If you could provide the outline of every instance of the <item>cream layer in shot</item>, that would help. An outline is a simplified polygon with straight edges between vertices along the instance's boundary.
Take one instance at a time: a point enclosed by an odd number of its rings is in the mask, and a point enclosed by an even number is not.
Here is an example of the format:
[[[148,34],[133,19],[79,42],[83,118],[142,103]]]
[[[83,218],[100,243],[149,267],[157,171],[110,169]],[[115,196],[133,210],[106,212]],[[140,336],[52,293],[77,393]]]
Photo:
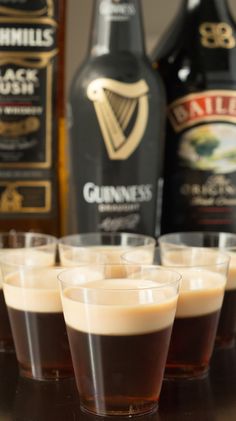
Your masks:
[[[226,277],[218,273],[203,269],[187,269],[179,267],[175,269],[178,270],[182,276],[180,292],[177,306],[176,317],[190,317],[206,315],[217,311],[221,308],[223,299],[226,281]]]
[[[86,285],[89,289],[85,290],[74,287],[69,287],[63,291],[62,301],[65,319],[67,325],[76,330],[93,334],[110,335],[134,335],[155,332],[166,328],[172,325],[175,313],[177,300],[175,287],[167,286],[158,290],[157,283],[152,281],[121,279],[107,279],[104,281],[97,281],[91,282]],[[89,304],[84,303],[85,298],[92,297]],[[137,296],[142,303],[137,304],[138,301]],[[124,290],[121,292],[121,285]]]
[[[145,246],[139,246],[135,247],[129,246],[106,246],[98,247],[96,246],[92,247],[92,250],[97,253],[101,253],[105,255],[106,257],[106,261],[108,264],[123,262],[122,258],[127,252],[134,251],[136,252],[136,259],[137,257],[139,263],[142,264],[147,263],[151,264],[153,259],[154,247],[152,246],[147,246],[143,245]]]
[[[123,262],[122,256],[129,251],[136,249],[136,247],[122,246],[101,246],[77,247],[67,247],[63,245],[60,247],[60,258],[62,266],[68,266],[75,265],[77,261],[78,264],[89,262],[90,263],[105,263],[110,264]],[[141,246],[137,248],[136,253],[138,253],[134,255],[133,262],[136,258],[141,265],[145,263],[151,264],[152,262],[154,249],[150,246]]]
[[[7,276],[3,286],[5,300],[8,307],[28,312],[41,312],[43,313],[62,312],[62,307],[57,276],[62,272],[63,268],[43,268],[31,269],[24,274],[24,278],[20,278],[20,273],[15,273]]]
[[[55,254],[43,251],[29,249],[20,248],[16,249],[0,249],[0,261],[4,266],[4,258],[6,258],[6,264],[22,265],[31,266],[40,266],[42,267],[49,266],[47,267],[54,266],[55,262]],[[1,270],[0,272],[0,289],[2,289],[2,284],[3,280]],[[12,262],[10,258],[12,254]]]

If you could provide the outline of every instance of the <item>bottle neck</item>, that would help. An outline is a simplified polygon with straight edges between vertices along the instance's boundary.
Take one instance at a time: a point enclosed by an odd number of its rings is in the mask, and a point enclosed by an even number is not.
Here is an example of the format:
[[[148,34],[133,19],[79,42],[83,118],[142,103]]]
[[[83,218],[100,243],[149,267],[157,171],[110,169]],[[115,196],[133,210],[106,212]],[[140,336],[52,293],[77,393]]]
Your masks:
[[[90,52],[92,56],[97,56],[109,53],[126,52],[142,55],[145,51],[142,19],[141,8],[139,0],[97,0],[95,1],[92,31],[90,46]]]
[[[184,5],[188,12],[190,12],[190,13],[194,11],[199,10],[199,13],[207,19],[208,18],[211,22],[215,19],[219,19],[220,18],[221,20],[228,19],[230,15],[231,16],[227,0],[184,0]]]

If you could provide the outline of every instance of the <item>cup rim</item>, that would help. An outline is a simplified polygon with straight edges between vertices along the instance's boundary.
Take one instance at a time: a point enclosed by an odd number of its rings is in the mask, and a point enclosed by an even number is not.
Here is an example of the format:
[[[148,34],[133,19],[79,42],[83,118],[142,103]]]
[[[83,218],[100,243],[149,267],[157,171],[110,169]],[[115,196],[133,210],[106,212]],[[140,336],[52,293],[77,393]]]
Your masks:
[[[50,286],[50,288],[40,287],[34,280],[33,285],[29,286],[24,286],[26,285],[20,283],[16,285],[14,284],[8,284],[10,283],[6,281],[6,276],[2,276],[2,282],[3,286],[10,285],[12,289],[16,290],[17,289],[30,291],[34,290],[35,291],[46,291],[46,294],[51,291],[59,291],[59,286],[57,282],[57,287]],[[60,266],[27,266],[25,265],[24,267],[20,266],[16,267],[13,266],[11,267],[17,270],[13,273],[18,275],[19,270],[21,274],[23,267],[26,271],[30,270],[30,275],[31,273],[32,274],[31,270],[36,270],[34,271],[41,270],[49,270],[55,272],[54,274],[53,272],[54,279],[58,281],[58,271],[63,268],[58,267]],[[28,272],[24,274],[29,275]]]
[[[16,237],[21,237],[19,236],[26,237],[26,238],[29,237],[29,238],[33,237],[49,239],[51,240],[50,243],[42,245],[44,246],[42,247],[49,245],[51,243],[55,244],[58,243],[58,238],[52,235],[43,233],[33,232],[16,231],[12,230],[14,231],[4,232],[0,232],[0,240],[1,238]],[[33,246],[29,247],[19,247],[22,248],[28,248],[41,247],[43,246]],[[1,251],[1,246],[0,249]]]
[[[65,245],[71,247],[78,247],[85,248],[94,246],[93,244],[88,244],[90,245],[83,244],[75,245],[70,242],[70,240],[75,240],[78,238],[82,238],[80,239],[87,238],[99,237],[102,238],[106,237],[109,238],[117,238],[121,237],[128,238],[143,238],[147,239],[147,244],[141,245],[136,247],[141,247],[154,245],[155,247],[156,241],[155,237],[149,236],[149,235],[133,233],[125,232],[107,232],[109,233],[103,232],[87,232],[85,233],[77,234],[73,234],[65,236],[60,237],[58,240],[58,244],[61,245]],[[95,244],[95,246],[102,246],[104,244]],[[113,244],[118,246],[120,246],[117,244]],[[112,243],[108,245],[113,245]],[[69,243],[67,242],[69,239]]]
[[[110,291],[119,292],[124,291],[129,292],[133,291],[154,290],[158,290],[173,285],[180,284],[182,276],[177,270],[173,270],[166,267],[163,267],[159,265],[140,265],[141,269],[151,269],[154,271],[169,273],[170,275],[174,275],[177,277],[172,280],[164,282],[161,284],[139,288],[105,288],[93,287],[92,290],[95,291]],[[58,274],[57,278],[61,286],[75,287],[81,290],[88,291],[92,289],[89,287],[87,282],[85,282],[86,286],[81,283],[76,283],[72,281],[66,281],[62,279],[63,275],[80,270],[82,268],[86,268],[91,269],[91,267],[97,268],[101,268],[118,266],[123,268],[124,266],[129,267],[137,267],[137,263],[131,264],[105,264],[100,263],[92,265],[82,265],[69,268],[65,268]],[[126,278],[122,278],[116,277],[118,278],[108,278],[111,279],[128,279]],[[153,282],[158,282],[157,280]]]
[[[179,247],[175,245],[171,245],[170,251],[181,251],[186,250],[184,251],[192,250],[206,253],[207,254],[212,254],[217,253],[219,256],[220,260],[215,262],[203,264],[192,263],[188,265],[184,263],[182,264],[177,264],[163,265],[164,267],[175,268],[185,268],[194,269],[209,268],[221,266],[228,265],[230,264],[230,260],[231,258],[229,253],[225,252],[223,252],[217,249],[213,249],[206,247],[207,248],[201,247],[181,246]],[[162,253],[161,248],[160,246],[160,254]],[[155,249],[154,252],[155,254]]]
[[[235,248],[236,250],[236,233],[227,232],[221,231],[179,231],[177,232],[173,232],[161,235],[159,237],[157,242],[161,245],[162,244],[172,245],[178,247],[184,246],[188,247],[203,248],[207,249],[208,248],[223,250],[231,250]],[[215,246],[207,246],[205,247],[200,245],[198,246],[192,246],[187,244],[175,243],[171,242],[171,238],[173,238],[176,236],[182,236],[180,235],[185,235],[190,238],[191,236],[200,235],[203,237],[208,235],[216,238],[220,238],[222,235],[226,237],[231,238],[235,240],[235,245],[231,245],[222,247]]]
[[[35,250],[40,251],[42,251],[42,248],[45,248],[49,245],[45,245],[45,246],[34,247],[18,248],[11,248],[1,249],[0,247],[0,273],[1,271],[1,267],[6,266],[11,267],[17,269],[27,269],[25,270],[44,268],[53,268],[58,267],[55,265],[56,261],[56,248],[53,253],[47,252],[48,255],[52,254],[52,258],[54,255],[54,263],[51,265],[42,264],[24,263],[17,263],[13,261],[14,257],[20,257],[16,250],[30,250],[31,252]],[[3,253],[1,253],[1,250],[7,250],[9,254],[7,255]],[[27,255],[25,255],[25,258],[27,258]]]
[[[185,246],[181,245],[179,246],[174,244],[172,245],[171,243],[171,246],[170,251],[175,249],[178,251],[182,250],[186,250],[186,251],[190,249],[193,250],[205,252],[210,254],[216,252],[219,256],[223,258],[223,260],[207,264],[193,264],[189,265],[183,264],[178,264],[162,265],[160,262],[160,266],[167,268],[200,268],[198,269],[209,267],[215,267],[227,264],[231,263],[230,262],[230,254],[226,252],[223,252],[217,249],[206,248],[202,247],[197,247]],[[129,261],[124,257],[130,253],[134,253],[138,250],[129,250],[122,254],[121,258],[124,260],[124,264],[134,264],[132,265],[139,264],[139,262],[137,261]],[[159,251],[161,255],[161,248],[162,247],[158,246],[154,248],[154,261],[155,259],[155,255],[156,251]],[[154,266],[159,264],[154,262]],[[145,266],[145,263],[143,263],[142,266]],[[151,264],[147,264],[147,266],[149,265],[153,265]]]

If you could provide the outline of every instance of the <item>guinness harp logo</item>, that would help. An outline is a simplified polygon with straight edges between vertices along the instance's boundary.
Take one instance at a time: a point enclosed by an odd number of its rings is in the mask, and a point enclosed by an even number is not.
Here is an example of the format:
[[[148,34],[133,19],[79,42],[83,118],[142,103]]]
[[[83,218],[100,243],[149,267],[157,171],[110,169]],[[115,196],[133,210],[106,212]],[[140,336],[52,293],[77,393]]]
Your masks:
[[[113,160],[126,160],[135,150],[141,141],[147,125],[149,107],[147,94],[149,90],[148,86],[144,80],[140,80],[139,82],[130,84],[120,82],[105,78],[100,78],[90,83],[87,90],[88,98],[93,102],[100,128],[102,132],[109,158]]]

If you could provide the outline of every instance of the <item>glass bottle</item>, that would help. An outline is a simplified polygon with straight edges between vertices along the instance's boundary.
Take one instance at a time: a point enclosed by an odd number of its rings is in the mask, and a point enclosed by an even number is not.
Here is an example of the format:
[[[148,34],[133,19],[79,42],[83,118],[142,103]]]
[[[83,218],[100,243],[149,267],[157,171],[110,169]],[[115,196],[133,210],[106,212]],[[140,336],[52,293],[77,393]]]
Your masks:
[[[164,80],[168,101],[164,172],[164,186],[161,229],[162,233],[181,231],[236,231],[236,79],[236,26],[226,0],[184,0],[174,22],[156,49],[154,63]]]
[[[66,168],[64,160],[65,156],[64,101],[64,54],[65,0],[26,0],[22,1],[0,0],[0,158],[0,231],[14,230],[19,231],[37,231],[60,236],[63,232],[65,217],[65,204]]]
[[[157,182],[160,170],[161,143],[164,121],[164,89],[159,75],[154,72],[145,52],[142,18],[139,0],[95,0],[89,52],[83,65],[77,72],[72,83],[70,97],[70,114],[71,184],[74,190],[76,213],[76,232],[100,231],[126,231],[154,235],[156,222]]]

